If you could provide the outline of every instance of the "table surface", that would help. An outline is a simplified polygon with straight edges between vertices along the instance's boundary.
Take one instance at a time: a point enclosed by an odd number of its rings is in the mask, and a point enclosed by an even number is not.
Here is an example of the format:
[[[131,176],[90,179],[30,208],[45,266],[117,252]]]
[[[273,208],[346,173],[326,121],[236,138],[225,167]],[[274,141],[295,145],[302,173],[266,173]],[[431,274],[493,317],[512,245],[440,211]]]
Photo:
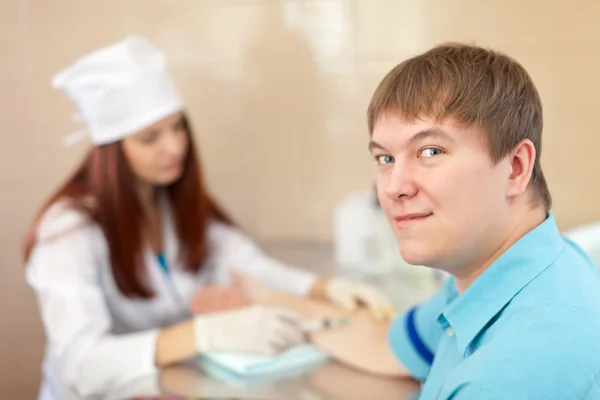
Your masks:
[[[370,375],[332,361],[322,364],[304,373],[271,382],[244,387],[232,387],[211,378],[193,366],[189,365],[174,366],[163,370],[158,374],[133,382],[110,393],[105,399],[187,399],[187,398],[224,400],[243,399],[280,400],[362,400],[366,399],[391,400],[412,400],[417,398],[419,384],[411,379],[394,379]]]
[[[183,398],[227,400],[240,399],[291,400],[362,400],[367,399],[388,400],[401,400],[416,399],[420,384],[410,379],[392,379],[370,375],[342,365],[334,361],[330,361],[300,375],[250,387],[232,387],[210,378],[194,366],[190,365],[177,366],[163,370],[159,375],[150,377],[131,384],[112,394],[110,399],[145,398],[175,399],[178,395]],[[423,299],[431,293],[431,287],[424,285],[413,275],[407,275],[407,270],[398,269],[381,275],[371,274],[355,277],[375,285],[385,291],[392,299],[397,310],[401,310]],[[333,268],[332,251],[331,247],[299,244],[284,245],[276,244],[264,247],[274,256],[295,265],[302,265],[322,275],[349,275]]]
[[[409,379],[392,379],[370,375],[342,365],[334,361],[330,361],[298,375],[263,384],[246,387],[232,387],[209,377],[193,365],[181,365],[168,368],[155,375],[133,382],[108,394],[104,399],[111,400],[136,398],[141,400],[174,399],[230,400],[239,399],[276,400],[362,400],[367,399],[388,400],[412,400],[418,397],[419,384]],[[398,312],[423,299],[431,293],[431,287],[410,271],[401,268],[384,274],[368,274],[355,277],[373,284],[383,290],[391,297]],[[346,271],[335,270],[332,266],[332,249],[328,246],[319,246],[294,243],[287,245],[276,243],[266,247],[273,256],[294,265],[301,265],[322,275],[354,275]],[[72,394],[67,399],[80,399]]]

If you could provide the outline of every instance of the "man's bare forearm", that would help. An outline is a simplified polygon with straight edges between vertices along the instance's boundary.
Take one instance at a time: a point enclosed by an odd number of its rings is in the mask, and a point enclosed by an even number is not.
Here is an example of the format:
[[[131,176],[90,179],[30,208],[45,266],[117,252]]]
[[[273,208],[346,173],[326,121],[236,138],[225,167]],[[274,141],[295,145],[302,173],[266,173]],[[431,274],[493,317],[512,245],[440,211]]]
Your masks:
[[[387,334],[390,322],[376,321],[366,309],[360,309],[354,312],[345,312],[327,302],[298,297],[281,293],[277,293],[270,296],[265,302],[270,305],[292,309],[310,318],[347,316],[350,322],[345,326],[329,330],[324,330],[311,333],[310,338],[311,342],[320,348],[336,360],[370,373],[389,376],[408,376],[407,371],[396,359],[388,345]]]

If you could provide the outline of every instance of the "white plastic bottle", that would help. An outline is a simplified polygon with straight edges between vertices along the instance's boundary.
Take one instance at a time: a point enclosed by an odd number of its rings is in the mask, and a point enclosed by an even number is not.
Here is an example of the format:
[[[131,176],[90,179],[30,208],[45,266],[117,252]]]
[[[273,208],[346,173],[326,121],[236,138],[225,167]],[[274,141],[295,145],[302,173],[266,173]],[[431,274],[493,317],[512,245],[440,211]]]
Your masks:
[[[334,259],[337,274],[374,283],[382,288],[392,297],[395,304],[404,307],[425,299],[440,287],[445,277],[443,273],[427,267],[411,265],[403,260],[400,253],[397,240],[377,200],[375,191],[371,191],[349,195],[335,211],[334,222]]]
[[[353,194],[344,199],[335,211],[334,218],[334,260],[337,272],[342,275],[360,277],[368,273],[373,262],[374,233],[375,203],[371,192]]]

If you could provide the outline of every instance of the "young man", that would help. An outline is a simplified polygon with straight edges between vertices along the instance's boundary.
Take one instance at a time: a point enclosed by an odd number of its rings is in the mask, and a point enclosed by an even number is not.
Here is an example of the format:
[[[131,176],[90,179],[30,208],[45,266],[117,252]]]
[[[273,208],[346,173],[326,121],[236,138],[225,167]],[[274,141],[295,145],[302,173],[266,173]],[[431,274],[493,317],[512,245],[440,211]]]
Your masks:
[[[446,271],[452,275],[443,292],[395,321],[391,326],[389,339],[392,350],[414,377],[425,381],[422,399],[600,399],[600,285],[597,271],[587,256],[576,246],[561,237],[550,210],[551,199],[540,164],[542,133],[542,108],[539,95],[529,75],[517,62],[497,52],[463,45],[446,45],[435,48],[396,67],[385,77],[375,92],[368,111],[371,140],[369,147],[378,164],[379,198],[397,238],[402,255],[409,263],[429,266]]]
[[[312,335],[312,340],[338,359],[372,372],[397,376],[408,374],[424,382],[421,400],[520,399],[561,400],[600,399],[600,276],[589,258],[574,244],[561,237],[550,209],[551,199],[540,164],[542,125],[542,106],[535,86],[523,67],[505,55],[478,47],[445,44],[401,63],[386,76],[375,91],[367,113],[371,138],[369,147],[378,167],[378,196],[399,243],[402,257],[411,264],[426,265],[452,274],[441,293],[385,325],[373,323],[361,312],[346,329]],[[331,313],[325,306],[280,297],[274,302],[314,315]]]

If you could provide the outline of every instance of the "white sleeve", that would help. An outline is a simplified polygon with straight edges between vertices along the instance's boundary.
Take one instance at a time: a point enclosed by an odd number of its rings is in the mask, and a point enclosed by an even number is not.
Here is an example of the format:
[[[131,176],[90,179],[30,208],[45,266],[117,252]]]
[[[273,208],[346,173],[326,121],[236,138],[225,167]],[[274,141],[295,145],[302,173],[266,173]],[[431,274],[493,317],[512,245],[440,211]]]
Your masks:
[[[26,271],[27,280],[36,293],[48,343],[59,364],[62,384],[82,397],[102,394],[136,378],[155,372],[154,358],[158,331],[153,330],[123,335],[110,334],[111,318],[102,289],[99,283],[98,262],[94,254],[94,241],[102,240],[98,228],[91,224],[81,224],[82,217],[71,210],[41,225],[40,231],[51,231],[58,226],[73,225],[62,234],[48,239],[39,238],[29,260]]]
[[[266,255],[253,241],[236,228],[219,222],[211,222],[209,231],[211,258],[215,264],[218,279],[224,282],[228,279],[227,275],[229,270],[234,269],[252,276],[271,287],[286,292],[301,296],[306,296],[316,280],[316,276],[311,272],[287,265]]]

